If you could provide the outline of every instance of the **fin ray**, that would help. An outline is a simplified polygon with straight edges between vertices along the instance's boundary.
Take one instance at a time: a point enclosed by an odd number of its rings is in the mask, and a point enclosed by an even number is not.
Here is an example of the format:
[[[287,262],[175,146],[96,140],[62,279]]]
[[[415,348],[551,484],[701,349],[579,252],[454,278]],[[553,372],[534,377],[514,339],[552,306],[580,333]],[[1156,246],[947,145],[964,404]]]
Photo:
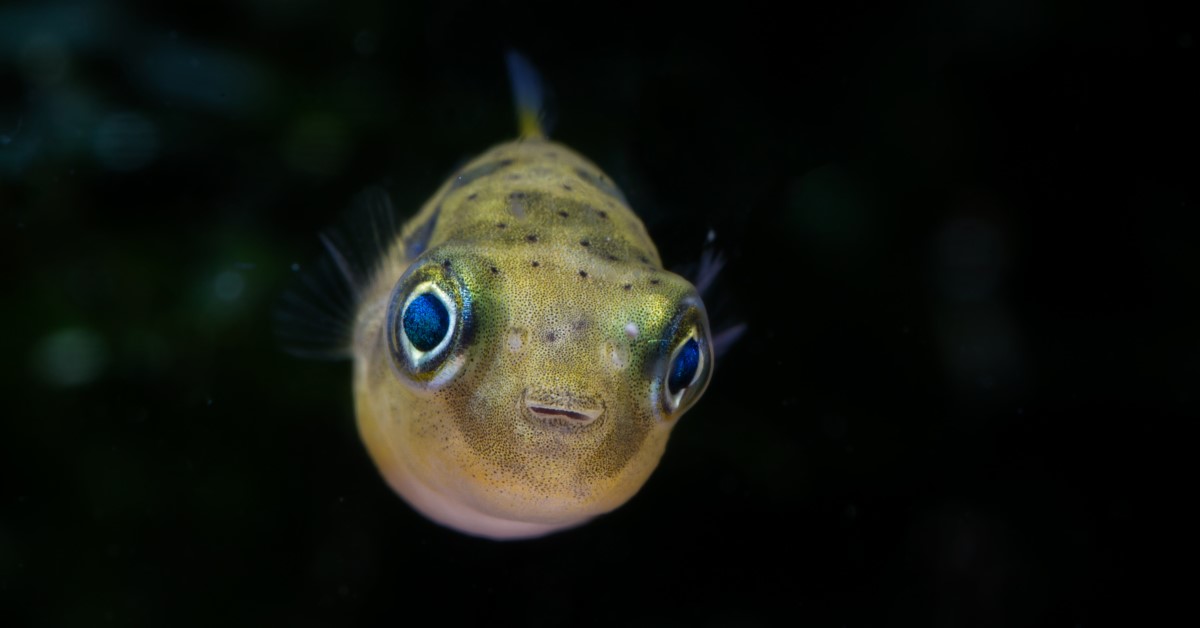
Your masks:
[[[274,311],[274,330],[277,340],[285,351],[298,357],[321,359],[343,359],[351,357],[354,321],[363,291],[388,258],[399,231],[395,211],[385,190],[378,187],[371,187],[359,194],[340,227],[318,234],[324,252],[310,268],[301,270],[295,266],[299,275],[292,286],[283,293]]]

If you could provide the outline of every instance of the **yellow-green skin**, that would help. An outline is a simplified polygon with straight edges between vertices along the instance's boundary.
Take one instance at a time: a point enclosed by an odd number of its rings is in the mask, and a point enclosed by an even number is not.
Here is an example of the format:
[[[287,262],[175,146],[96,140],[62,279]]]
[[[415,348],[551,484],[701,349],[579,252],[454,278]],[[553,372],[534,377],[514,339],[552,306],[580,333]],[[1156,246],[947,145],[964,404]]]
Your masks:
[[[581,524],[626,502],[644,483],[662,456],[671,428],[707,387],[713,364],[707,316],[694,287],[684,279],[663,269],[654,244],[615,186],[595,165],[561,144],[533,138],[498,145],[468,164],[439,189],[391,246],[363,296],[354,327],[354,381],[358,426],[367,448],[386,480],[409,504],[433,520],[468,534],[499,539],[529,538]],[[398,313],[417,284],[438,286],[470,315],[457,320],[454,337],[439,366],[423,371],[404,359]],[[700,367],[692,385],[673,398],[665,382],[673,351],[690,337],[701,345]]]

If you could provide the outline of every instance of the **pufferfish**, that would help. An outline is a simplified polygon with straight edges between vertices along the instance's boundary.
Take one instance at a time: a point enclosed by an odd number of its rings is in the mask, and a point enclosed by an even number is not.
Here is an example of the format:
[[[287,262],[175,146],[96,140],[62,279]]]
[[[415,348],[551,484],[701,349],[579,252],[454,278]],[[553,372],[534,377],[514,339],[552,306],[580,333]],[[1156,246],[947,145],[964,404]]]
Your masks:
[[[467,534],[494,539],[532,538],[577,526],[621,506],[642,487],[662,457],[671,429],[703,394],[713,373],[714,351],[706,309],[695,286],[665,269],[651,237],[611,178],[576,151],[548,139],[540,123],[541,83],[524,57],[508,53],[520,137],[487,150],[454,173],[381,250],[367,277],[353,277],[346,258],[327,242],[335,260],[355,286],[356,302],[349,340],[358,431],[386,483],[412,507],[435,522]]]

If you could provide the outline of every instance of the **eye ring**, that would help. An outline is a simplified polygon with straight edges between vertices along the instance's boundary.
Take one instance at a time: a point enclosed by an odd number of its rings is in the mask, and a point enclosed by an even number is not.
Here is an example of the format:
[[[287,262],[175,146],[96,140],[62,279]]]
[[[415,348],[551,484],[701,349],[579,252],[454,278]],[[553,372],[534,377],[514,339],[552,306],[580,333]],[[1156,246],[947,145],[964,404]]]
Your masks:
[[[435,360],[446,350],[454,336],[457,324],[458,312],[454,299],[450,298],[437,284],[427,281],[416,286],[406,299],[395,322],[399,329],[397,335],[405,352],[418,369]]]
[[[393,369],[398,377],[420,389],[437,389],[453,379],[465,362],[465,358],[457,348],[470,329],[471,300],[458,277],[443,271],[442,265],[427,264],[413,268],[396,284],[386,317],[386,335],[392,358]]]

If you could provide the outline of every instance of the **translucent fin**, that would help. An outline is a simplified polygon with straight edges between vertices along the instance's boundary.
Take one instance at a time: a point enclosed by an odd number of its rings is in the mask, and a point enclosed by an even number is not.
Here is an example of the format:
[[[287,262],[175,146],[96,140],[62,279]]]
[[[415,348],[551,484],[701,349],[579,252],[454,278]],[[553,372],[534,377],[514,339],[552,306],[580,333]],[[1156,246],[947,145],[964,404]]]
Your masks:
[[[519,136],[523,139],[545,139],[543,124],[545,99],[542,80],[536,69],[525,57],[516,51],[510,50],[505,54],[513,93],[514,104],[517,116]]]
[[[361,294],[388,256],[399,232],[396,214],[387,194],[382,188],[374,187],[363,191],[355,201],[342,226],[318,235],[325,253],[309,267],[293,264],[294,284],[283,293],[274,313],[274,329],[277,339],[284,350],[297,357],[317,359],[343,359],[351,356],[355,318]]]
[[[713,334],[712,341],[713,351],[716,358],[722,357],[736,342],[744,333],[748,327],[746,323],[738,323]]]
[[[687,273],[690,277],[697,291],[703,298],[708,297],[714,283],[719,276],[726,263],[725,257],[714,246],[716,235],[714,231],[710,230],[707,235],[705,243],[699,260],[693,271]],[[719,331],[713,333],[712,343],[715,356],[719,358],[727,352],[745,332],[748,326],[744,321],[726,326]],[[706,298],[706,303],[712,304],[712,300]],[[710,309],[710,315],[714,315],[714,310]]]
[[[702,251],[698,269],[695,274],[694,284],[698,292],[702,296],[706,294],[724,266],[725,260],[723,256],[718,252],[711,248],[706,248]]]

